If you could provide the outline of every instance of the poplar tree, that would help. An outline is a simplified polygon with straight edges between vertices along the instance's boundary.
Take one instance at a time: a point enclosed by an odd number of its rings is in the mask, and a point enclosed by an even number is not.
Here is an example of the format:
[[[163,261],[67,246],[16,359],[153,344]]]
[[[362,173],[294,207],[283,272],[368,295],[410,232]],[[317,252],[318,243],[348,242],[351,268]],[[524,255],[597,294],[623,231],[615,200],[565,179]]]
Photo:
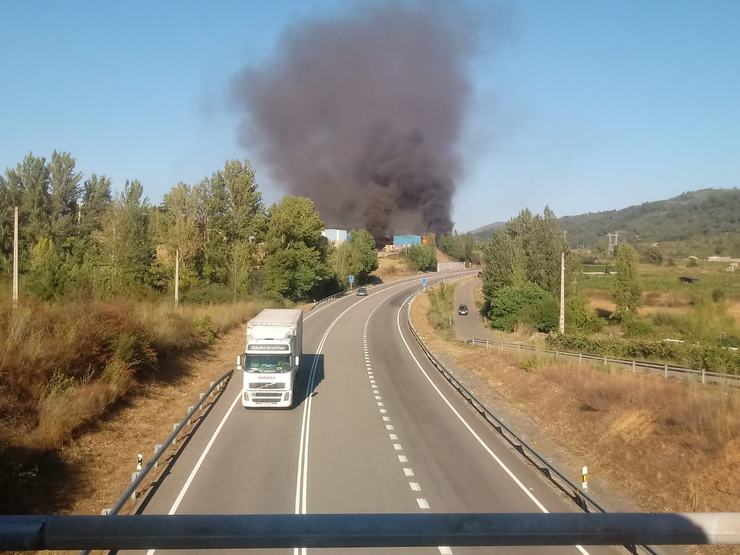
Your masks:
[[[637,316],[637,310],[641,304],[641,288],[639,280],[638,267],[638,257],[632,246],[627,243],[620,243],[617,248],[616,274],[612,290],[612,296],[616,306],[615,316],[624,319]]]
[[[80,182],[82,174],[75,171],[76,162],[69,153],[53,151],[49,168],[51,234],[55,248],[61,249],[64,244],[70,245],[76,230],[76,220],[78,208],[78,199],[80,192]]]

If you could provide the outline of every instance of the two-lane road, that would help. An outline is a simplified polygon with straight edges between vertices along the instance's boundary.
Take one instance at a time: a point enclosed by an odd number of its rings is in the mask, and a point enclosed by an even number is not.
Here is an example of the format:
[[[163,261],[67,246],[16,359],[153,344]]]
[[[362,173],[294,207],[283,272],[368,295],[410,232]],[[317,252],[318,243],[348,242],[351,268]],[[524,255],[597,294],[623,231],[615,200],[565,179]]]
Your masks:
[[[298,402],[292,410],[244,410],[239,401],[241,376],[235,376],[219,402],[196,433],[152,497],[140,509],[147,514],[256,514],[411,512],[563,512],[576,510],[471,410],[429,365],[407,329],[406,302],[418,288],[418,279],[371,288],[369,297],[346,297],[307,314],[304,325],[304,355],[298,381]],[[413,553],[465,553],[471,551],[533,553],[551,552],[578,553],[577,548],[441,548],[413,549]]]

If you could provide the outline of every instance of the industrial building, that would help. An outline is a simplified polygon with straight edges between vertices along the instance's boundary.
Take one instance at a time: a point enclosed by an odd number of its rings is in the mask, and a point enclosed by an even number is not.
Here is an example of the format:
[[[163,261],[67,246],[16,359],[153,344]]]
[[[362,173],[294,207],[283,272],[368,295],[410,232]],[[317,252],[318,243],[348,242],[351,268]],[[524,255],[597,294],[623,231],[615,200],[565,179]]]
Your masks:
[[[394,250],[399,250],[408,247],[422,244],[422,240],[421,236],[417,235],[394,235],[393,242]]]

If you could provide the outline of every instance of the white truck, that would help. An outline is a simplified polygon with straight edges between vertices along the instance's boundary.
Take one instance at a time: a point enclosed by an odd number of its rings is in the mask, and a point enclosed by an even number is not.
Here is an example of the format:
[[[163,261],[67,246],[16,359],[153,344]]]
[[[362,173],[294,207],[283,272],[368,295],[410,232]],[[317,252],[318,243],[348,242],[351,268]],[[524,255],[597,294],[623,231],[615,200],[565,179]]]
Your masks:
[[[243,380],[242,403],[244,407],[290,407],[293,403],[295,378],[299,368],[302,351],[302,338],[303,312],[299,309],[265,309],[247,323],[245,353],[238,357],[237,370],[243,370]]]

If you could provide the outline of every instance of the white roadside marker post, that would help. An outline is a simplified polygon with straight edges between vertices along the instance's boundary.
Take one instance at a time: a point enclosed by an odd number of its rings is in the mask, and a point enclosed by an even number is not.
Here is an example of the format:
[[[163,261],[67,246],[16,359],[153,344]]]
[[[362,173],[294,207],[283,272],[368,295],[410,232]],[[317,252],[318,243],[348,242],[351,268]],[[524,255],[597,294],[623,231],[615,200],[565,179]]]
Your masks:
[[[587,491],[588,489],[588,470],[586,466],[582,466],[582,490]]]

